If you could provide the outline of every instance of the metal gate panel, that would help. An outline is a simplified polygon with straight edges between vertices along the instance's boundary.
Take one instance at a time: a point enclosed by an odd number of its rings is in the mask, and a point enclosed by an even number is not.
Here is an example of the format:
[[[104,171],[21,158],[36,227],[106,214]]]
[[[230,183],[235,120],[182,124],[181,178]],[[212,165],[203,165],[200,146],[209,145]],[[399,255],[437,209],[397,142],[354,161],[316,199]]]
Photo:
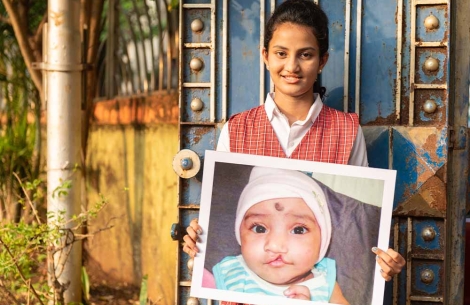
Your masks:
[[[393,281],[393,304],[457,304],[461,297],[463,254],[463,223],[468,179],[456,179],[468,176],[467,130],[469,51],[469,18],[462,15],[470,0],[355,0],[333,1],[319,0],[330,19],[330,60],[321,76],[321,84],[327,88],[327,104],[335,108],[359,114],[366,140],[370,167],[391,168],[398,170],[391,244],[404,256],[408,263],[404,270]],[[258,105],[264,101],[266,93],[272,90],[269,74],[264,68],[261,53],[264,23],[280,0],[190,0],[181,2],[180,48],[181,52],[180,96],[180,148],[192,150],[193,157],[202,162],[204,149],[214,149],[222,124],[232,115]],[[181,170],[190,158],[185,152],[175,157],[174,168],[181,175],[179,200],[180,226],[174,230],[175,238],[182,235],[182,231],[198,213],[202,172],[190,170],[191,176]],[[206,300],[188,299],[191,272],[187,265],[192,263],[180,249],[178,253],[179,267],[178,304],[206,304]]]

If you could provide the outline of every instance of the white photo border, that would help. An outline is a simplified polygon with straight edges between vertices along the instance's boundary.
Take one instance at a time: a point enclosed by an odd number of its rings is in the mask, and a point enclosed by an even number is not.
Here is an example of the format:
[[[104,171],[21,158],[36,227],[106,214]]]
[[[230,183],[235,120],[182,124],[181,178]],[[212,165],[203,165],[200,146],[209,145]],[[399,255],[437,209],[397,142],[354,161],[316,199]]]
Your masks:
[[[202,281],[203,275],[209,223],[215,165],[217,162],[295,170],[325,174],[330,174],[343,176],[383,180],[384,184],[378,240],[378,248],[383,249],[388,249],[392,216],[396,174],[396,170],[391,170],[327,163],[262,156],[206,150],[205,155],[200,207],[199,224],[205,234],[200,235],[198,244],[199,252],[194,259],[194,264],[190,294],[191,297],[230,301],[235,302],[249,304],[284,305],[300,305],[308,303],[313,304],[332,304],[334,303],[315,302],[291,299],[274,296],[251,294],[202,287]],[[380,273],[380,266],[375,264],[373,295],[371,304],[379,304],[383,302],[385,282]]]

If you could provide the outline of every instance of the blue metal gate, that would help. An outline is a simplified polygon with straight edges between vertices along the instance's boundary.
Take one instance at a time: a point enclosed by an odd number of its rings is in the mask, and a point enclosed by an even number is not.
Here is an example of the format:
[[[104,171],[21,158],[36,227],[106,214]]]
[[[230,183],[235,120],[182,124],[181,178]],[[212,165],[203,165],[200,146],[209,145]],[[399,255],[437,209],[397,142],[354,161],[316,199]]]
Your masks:
[[[366,138],[370,167],[392,168],[398,171],[391,245],[405,257],[407,264],[401,275],[394,277],[391,304],[463,304],[464,227],[468,178],[468,149],[467,130],[469,90],[470,19],[468,15],[469,0],[319,0],[330,20],[330,59],[321,76],[321,84],[327,88],[326,104],[341,110],[358,113]],[[261,104],[272,87],[260,53],[265,22],[280,0],[185,0],[180,5],[180,147],[192,150],[199,159],[204,159],[204,149],[215,149],[219,131],[229,116]],[[177,170],[188,152],[184,151],[175,157],[176,171],[180,173],[179,220],[180,227],[185,228],[193,217],[197,217],[200,197],[201,176],[197,162],[190,171]],[[204,304],[209,301],[189,298],[191,271],[188,267],[188,257],[179,246],[177,304]]]

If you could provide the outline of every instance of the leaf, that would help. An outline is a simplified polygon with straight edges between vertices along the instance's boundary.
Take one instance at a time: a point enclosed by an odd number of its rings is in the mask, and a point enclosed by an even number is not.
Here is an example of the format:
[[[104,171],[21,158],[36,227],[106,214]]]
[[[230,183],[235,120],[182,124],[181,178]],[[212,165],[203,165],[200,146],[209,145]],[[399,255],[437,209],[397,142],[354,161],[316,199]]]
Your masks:
[[[147,304],[148,292],[148,284],[147,286],[148,279],[148,275],[144,275],[142,279],[140,291],[139,300],[139,304],[141,305],[145,305]]]
[[[88,301],[90,297],[90,284],[89,277],[87,273],[86,268],[83,266],[82,265],[81,276],[82,290],[86,301]]]

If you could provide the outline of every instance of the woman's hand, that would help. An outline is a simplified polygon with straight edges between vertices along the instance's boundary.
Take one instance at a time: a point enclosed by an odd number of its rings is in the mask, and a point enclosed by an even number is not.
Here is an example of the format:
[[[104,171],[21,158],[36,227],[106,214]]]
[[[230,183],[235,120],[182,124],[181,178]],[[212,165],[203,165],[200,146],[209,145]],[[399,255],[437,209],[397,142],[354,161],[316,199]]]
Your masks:
[[[372,252],[376,254],[376,259],[381,268],[381,275],[386,281],[390,281],[394,275],[400,273],[406,262],[404,258],[397,252],[389,248],[386,252],[376,247],[372,247]]]
[[[309,290],[306,286],[302,285],[293,285],[288,288],[288,289],[284,291],[284,295],[289,298],[295,299],[306,300],[310,301],[311,297],[310,291]]]
[[[196,245],[197,239],[198,241],[198,236],[202,234],[202,229],[198,224],[198,220],[197,218],[192,220],[186,230],[188,234],[183,237],[183,239],[185,243],[183,247],[183,251],[189,255],[190,257],[194,258],[199,251],[199,250]]]

